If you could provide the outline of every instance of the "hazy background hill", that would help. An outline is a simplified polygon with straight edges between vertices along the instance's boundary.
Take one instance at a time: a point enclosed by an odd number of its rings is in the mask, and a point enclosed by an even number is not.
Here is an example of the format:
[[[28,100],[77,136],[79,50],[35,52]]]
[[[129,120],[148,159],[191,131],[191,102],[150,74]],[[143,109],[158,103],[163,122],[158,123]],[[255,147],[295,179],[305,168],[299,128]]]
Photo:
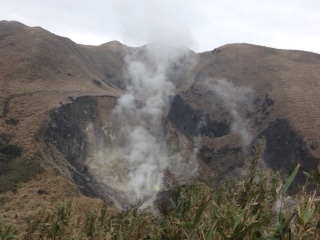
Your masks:
[[[103,155],[105,146],[114,146],[114,135],[122,125],[111,115],[118,98],[126,91],[127,79],[125,70],[127,56],[134,53],[137,58],[145,59],[146,46],[139,48],[131,48],[115,41],[98,46],[79,45],[66,38],[55,35],[39,27],[32,28],[17,22],[0,21],[0,137],[1,163],[5,170],[0,175],[7,186],[2,185],[0,202],[4,207],[0,214],[5,214],[8,219],[14,219],[16,214],[24,209],[27,216],[42,207],[68,197],[76,196],[82,200],[80,192],[90,197],[113,196],[116,203],[125,205],[126,201],[115,174],[123,177],[126,173],[121,166],[107,165],[103,168],[97,169],[97,156]],[[175,86],[168,115],[163,118],[165,137],[168,144],[169,156],[182,162],[196,151],[198,179],[214,179],[218,182],[229,176],[240,176],[246,172],[246,161],[253,143],[264,137],[266,142],[262,165],[281,171],[284,177],[299,163],[303,164],[297,182],[303,182],[303,171],[313,170],[318,166],[320,155],[320,136],[318,130],[320,126],[320,55],[301,51],[280,50],[247,44],[230,44],[202,53],[187,52],[172,67],[168,76]],[[171,185],[181,181],[184,169],[174,165],[165,174],[166,184]],[[32,171],[25,166],[31,166]]]

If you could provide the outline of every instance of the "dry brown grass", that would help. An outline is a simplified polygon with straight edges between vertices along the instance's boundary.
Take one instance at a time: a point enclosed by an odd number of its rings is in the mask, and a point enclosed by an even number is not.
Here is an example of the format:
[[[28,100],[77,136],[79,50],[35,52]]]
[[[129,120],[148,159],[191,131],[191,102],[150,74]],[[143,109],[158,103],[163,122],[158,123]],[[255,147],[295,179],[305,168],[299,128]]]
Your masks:
[[[0,220],[3,222],[9,223],[20,226],[26,223],[26,220],[31,219],[37,214],[45,209],[53,209],[55,205],[61,202],[70,201],[74,202],[76,206],[85,209],[93,208],[101,204],[102,200],[88,198],[81,196],[79,192],[72,182],[62,177],[53,175],[47,172],[35,175],[33,179],[25,183],[20,184],[15,192],[7,192],[0,195],[1,202],[0,215]]]

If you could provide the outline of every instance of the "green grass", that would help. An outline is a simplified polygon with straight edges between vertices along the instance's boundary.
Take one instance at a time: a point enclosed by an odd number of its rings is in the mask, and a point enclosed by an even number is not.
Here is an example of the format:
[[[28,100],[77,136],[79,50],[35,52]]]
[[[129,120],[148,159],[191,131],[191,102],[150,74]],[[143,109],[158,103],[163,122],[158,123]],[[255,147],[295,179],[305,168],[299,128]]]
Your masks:
[[[102,204],[98,209],[81,209],[71,202],[66,202],[59,205],[51,212],[43,212],[28,221],[23,229],[16,230],[11,226],[1,225],[0,239],[8,239],[17,233],[17,239],[121,239],[125,240],[130,239],[219,239],[230,240],[253,239],[318,239],[320,231],[320,209],[318,189],[310,193],[306,184],[294,198],[290,198],[286,195],[286,191],[292,182],[299,169],[299,165],[283,184],[278,173],[268,170],[257,170],[257,164],[261,152],[258,147],[249,167],[250,172],[246,178],[241,180],[229,180],[223,186],[213,187],[209,184],[195,182],[189,185],[178,187],[160,195],[160,199],[155,203],[161,214],[156,214],[150,209],[138,210],[133,208],[129,210],[111,214],[107,209],[108,203]],[[317,175],[309,174],[308,184],[318,187],[315,183]]]
[[[4,240],[15,239],[16,234],[16,230],[12,227],[14,226],[7,225],[3,225],[5,224],[0,223],[0,240]]]
[[[23,182],[27,181],[36,174],[42,171],[42,169],[39,163],[32,159],[22,156],[22,149],[15,145],[11,145],[5,144],[0,142],[0,193],[8,191],[15,191],[19,182]]]

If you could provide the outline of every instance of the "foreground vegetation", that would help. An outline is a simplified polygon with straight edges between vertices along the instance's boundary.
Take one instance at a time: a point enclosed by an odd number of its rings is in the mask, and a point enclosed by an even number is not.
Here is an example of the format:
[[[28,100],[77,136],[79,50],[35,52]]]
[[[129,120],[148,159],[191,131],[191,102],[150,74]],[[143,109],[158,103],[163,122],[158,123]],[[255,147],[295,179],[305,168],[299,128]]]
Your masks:
[[[0,239],[114,239],[225,239],[314,239],[320,239],[320,205],[317,190],[319,190],[319,171],[312,174],[306,173],[308,180],[305,186],[301,187],[300,191],[293,199],[285,195],[300,166],[296,167],[288,179],[282,184],[279,174],[268,171],[257,170],[259,155],[259,150],[251,162],[248,175],[245,179],[228,181],[222,186],[214,188],[209,184],[195,183],[186,186],[182,186],[159,195],[159,200],[155,203],[161,214],[156,214],[149,209],[139,210],[133,207],[129,210],[110,213],[106,202],[97,209],[80,209],[71,202],[66,202],[57,206],[54,211],[41,213],[33,219],[29,220],[23,229],[16,229],[11,226],[0,224]],[[313,191],[306,190],[312,185]]]
[[[22,150],[19,146],[7,144],[0,142],[0,193],[8,191],[16,191],[17,186],[19,182],[25,182],[29,180],[36,174],[42,172],[43,169],[41,168],[39,163],[32,159],[27,158],[22,155]]]

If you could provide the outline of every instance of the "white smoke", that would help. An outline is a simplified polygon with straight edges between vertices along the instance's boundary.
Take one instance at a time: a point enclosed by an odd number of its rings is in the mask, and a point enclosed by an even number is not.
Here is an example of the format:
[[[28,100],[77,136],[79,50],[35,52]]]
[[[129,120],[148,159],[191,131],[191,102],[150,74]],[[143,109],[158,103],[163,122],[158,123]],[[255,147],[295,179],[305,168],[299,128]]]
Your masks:
[[[126,64],[125,74],[127,79],[127,85],[126,92],[119,99],[113,113],[120,121],[120,138],[122,142],[118,154],[117,158],[125,160],[128,170],[126,195],[131,203],[141,199],[154,195],[161,187],[163,183],[163,172],[170,164],[162,120],[168,113],[170,106],[170,102],[174,94],[175,86],[167,77],[173,64],[177,64],[180,58],[186,54],[188,50],[184,47],[173,45],[154,43],[134,52],[125,58]]]
[[[202,139],[200,134],[199,134],[195,137],[193,137],[194,148],[189,160],[189,165],[191,165],[190,168],[187,164],[188,169],[186,169],[186,171],[187,173],[189,169],[190,175],[194,178],[198,176],[198,170],[197,157],[200,149],[202,145]]]
[[[115,12],[119,12],[117,22],[122,26],[123,35],[138,42],[150,44],[132,50],[125,58],[124,72],[126,83],[125,93],[118,99],[116,107],[113,111],[110,126],[106,124],[104,131],[110,141],[100,155],[96,154],[89,164],[92,170],[100,181],[126,195],[126,200],[130,203],[134,203],[138,200],[143,200],[147,197],[154,196],[161,189],[163,182],[163,172],[170,167],[170,162],[175,156],[169,155],[166,140],[164,120],[169,110],[171,100],[174,94],[175,86],[183,82],[182,73],[184,68],[194,63],[190,60],[192,53],[187,47],[191,48],[194,42],[185,24],[186,19],[182,18],[181,11],[185,9],[185,18],[189,18],[194,9],[181,8],[183,2],[162,1],[158,0],[154,1],[140,0],[131,2],[119,0],[113,6]],[[177,82],[173,82],[170,78],[175,78]]]
[[[206,82],[209,87],[215,94],[221,98],[223,105],[227,108],[231,115],[233,120],[231,128],[232,131],[240,135],[244,145],[248,145],[251,141],[253,137],[250,132],[249,125],[249,121],[243,116],[243,112],[250,111],[252,107],[251,104],[251,98],[254,91],[250,88],[242,86],[238,87],[233,84],[234,83],[229,82],[225,79],[221,79],[213,83]]]
[[[187,4],[182,0],[171,1],[167,0],[137,0],[133,1],[121,0],[116,0],[110,6],[111,8],[118,26],[117,30],[121,33],[123,40],[128,43],[138,43],[142,45],[148,43],[155,43],[164,51],[163,45],[173,44],[186,46],[190,48],[194,47],[195,42],[189,29],[190,25],[186,24],[192,18],[196,19],[196,11],[198,4]]]
[[[202,138],[200,133],[200,129],[206,125],[204,118],[202,118],[200,122],[197,125],[197,135],[193,137],[193,151],[189,159],[189,165],[190,165],[194,166],[190,168],[188,165],[190,171],[191,169],[191,176],[195,177],[194,178],[198,176],[198,169],[197,158],[200,148],[201,150],[202,144]],[[188,170],[185,171],[188,172]]]

